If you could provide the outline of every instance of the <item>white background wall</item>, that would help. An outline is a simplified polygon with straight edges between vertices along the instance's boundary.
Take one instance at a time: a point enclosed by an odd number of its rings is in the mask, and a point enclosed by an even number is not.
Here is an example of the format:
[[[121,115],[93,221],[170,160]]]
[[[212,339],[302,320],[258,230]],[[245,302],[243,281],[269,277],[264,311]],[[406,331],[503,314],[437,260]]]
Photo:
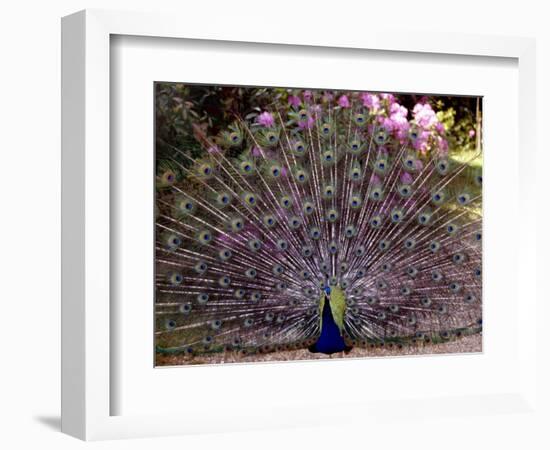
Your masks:
[[[3,2],[0,12],[0,175],[1,190],[0,245],[0,431],[0,448],[82,448],[85,444],[59,433],[60,259],[60,17],[84,8],[124,9],[147,11],[168,10],[181,14],[183,22],[201,20],[208,27],[208,16],[219,15],[230,21],[233,14],[250,16],[250,20],[276,21],[283,27],[325,27],[328,33],[338,33],[349,27],[368,27],[374,23],[397,28],[537,37],[538,50],[538,88],[539,152],[548,151],[550,89],[550,48],[549,13],[544,10],[544,1],[486,2],[466,0],[442,1],[387,0],[383,1],[294,1],[278,0],[249,2],[212,0],[197,2],[158,0],[61,0],[53,1],[14,0]],[[94,443],[93,448],[147,448],[171,446],[194,448],[273,448],[285,445],[289,448],[339,448],[353,445],[368,449],[368,436],[360,430],[305,429],[266,433],[240,434]],[[482,429],[464,429],[457,419],[456,435],[443,442],[432,442],[427,427],[425,442],[411,442],[411,447],[448,448],[489,445],[493,448],[544,448],[532,434],[505,426],[499,436],[485,436]],[[547,189],[550,160],[547,154],[540,154],[539,182],[541,190]],[[548,250],[547,227],[541,226],[539,236],[541,248],[538,268],[543,273],[543,247]],[[541,194],[540,207],[545,219],[541,224],[548,223],[548,199]],[[396,433],[406,433],[409,426],[422,427],[422,421],[406,424]],[[548,307],[544,306],[536,314],[548,317]],[[390,435],[387,448],[392,448]]]

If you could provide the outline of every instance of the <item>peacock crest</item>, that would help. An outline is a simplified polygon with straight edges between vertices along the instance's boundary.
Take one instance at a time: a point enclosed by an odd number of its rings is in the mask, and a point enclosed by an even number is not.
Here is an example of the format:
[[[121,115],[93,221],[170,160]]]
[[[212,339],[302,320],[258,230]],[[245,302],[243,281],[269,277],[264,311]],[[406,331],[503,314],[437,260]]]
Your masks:
[[[155,335],[158,360],[173,363],[213,362],[212,355],[234,355],[232,361],[254,360],[254,355],[269,354],[274,359],[296,359],[288,354],[302,350],[296,358],[308,358],[307,350],[328,353],[345,350],[350,356],[375,354],[381,346],[398,352],[427,346],[431,349],[481,333],[481,185],[482,181],[480,131],[468,149],[445,128],[443,116],[434,110],[429,98],[417,102],[410,112],[393,95],[358,92],[308,91],[264,89],[268,101],[247,111],[224,111],[225,123],[212,136],[199,115],[187,114],[189,146],[170,140],[162,141],[162,152],[157,145]],[[249,100],[257,90],[241,88]],[[331,325],[335,338],[328,336]],[[333,345],[339,337],[342,346]]]

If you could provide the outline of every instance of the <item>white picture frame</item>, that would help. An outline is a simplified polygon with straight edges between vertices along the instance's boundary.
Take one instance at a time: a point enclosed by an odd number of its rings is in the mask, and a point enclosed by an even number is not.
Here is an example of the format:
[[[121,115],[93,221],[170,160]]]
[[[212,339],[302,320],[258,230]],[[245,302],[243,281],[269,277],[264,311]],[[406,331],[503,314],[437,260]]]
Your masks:
[[[507,58],[518,61],[518,147],[532,157],[535,150],[535,45],[532,39],[508,37],[487,37],[438,33],[402,33],[391,31],[349,29],[349,33],[327,34],[321,30],[296,28],[281,30],[266,25],[261,31],[218,22],[215,27],[204,28],[199,21],[186,21],[184,27],[178,18],[169,15],[87,10],[65,17],[62,23],[62,147],[62,403],[62,431],[85,440],[154,436],[215,431],[347,422],[359,423],[378,415],[391,423],[399,422],[405,413],[412,416],[434,409],[463,417],[495,415],[505,410],[523,417],[542,415],[541,405],[537,404],[537,356],[532,343],[536,341],[536,318],[528,312],[536,309],[535,235],[528,230],[536,228],[535,187],[528,175],[535,171],[536,159],[524,156],[519,158],[518,213],[524,218],[518,225],[518,234],[522,236],[521,246],[513,243],[519,261],[532,261],[531,265],[517,264],[517,283],[522,285],[522,301],[517,315],[518,339],[518,378],[511,389],[498,394],[400,400],[348,403],[344,412],[329,413],[322,404],[304,404],[299,408],[280,405],[274,411],[234,411],[234,417],[227,421],[184,411],[180,413],[113,415],[112,395],[117,386],[112,380],[111,339],[117,325],[111,319],[110,299],[111,211],[110,126],[111,90],[111,37],[115,35],[218,41],[244,43],[297,45],[331,49],[361,49],[422,55],[431,54]],[[499,422],[487,420],[487,426],[498,430]],[[271,369],[263,367],[261,376],[268,376]],[[396,414],[393,408],[397,403],[400,409]]]

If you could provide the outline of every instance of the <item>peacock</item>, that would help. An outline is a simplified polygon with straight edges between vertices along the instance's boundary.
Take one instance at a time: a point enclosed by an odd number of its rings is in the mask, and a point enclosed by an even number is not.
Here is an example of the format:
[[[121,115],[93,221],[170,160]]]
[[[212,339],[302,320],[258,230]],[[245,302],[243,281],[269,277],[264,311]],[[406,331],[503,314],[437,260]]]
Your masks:
[[[200,145],[199,152],[167,141],[156,162],[155,241],[155,343],[158,362],[166,355],[177,356],[178,364],[209,361],[208,355],[235,354],[238,360],[301,350],[299,358],[307,358],[307,354],[366,355],[383,346],[397,350],[421,345],[434,347],[482,333],[482,167],[481,140],[469,152],[449,144],[448,133],[426,96],[408,111],[393,94],[385,93],[308,90],[288,90],[251,114],[232,113],[226,127],[211,135],[194,123],[194,141]]]

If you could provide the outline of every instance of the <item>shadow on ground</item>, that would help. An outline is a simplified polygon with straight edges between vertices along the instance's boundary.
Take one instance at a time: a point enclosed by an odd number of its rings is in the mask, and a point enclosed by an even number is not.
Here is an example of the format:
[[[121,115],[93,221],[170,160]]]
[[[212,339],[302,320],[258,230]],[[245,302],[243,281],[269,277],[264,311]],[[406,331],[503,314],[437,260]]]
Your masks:
[[[37,416],[33,418],[37,422],[52,430],[57,431],[61,431],[61,418],[58,416]]]

